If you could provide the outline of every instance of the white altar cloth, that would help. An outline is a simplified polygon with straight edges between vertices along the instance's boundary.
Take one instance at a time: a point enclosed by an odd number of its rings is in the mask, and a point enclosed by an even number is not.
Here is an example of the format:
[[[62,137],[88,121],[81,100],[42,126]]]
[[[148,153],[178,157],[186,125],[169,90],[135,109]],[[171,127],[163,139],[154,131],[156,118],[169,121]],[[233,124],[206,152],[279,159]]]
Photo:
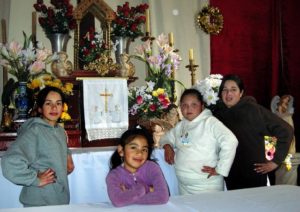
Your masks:
[[[71,149],[74,163],[76,169],[69,176],[69,184],[71,197],[70,204],[81,204],[90,203],[109,202],[105,180],[105,178],[109,170],[109,160],[116,147],[95,147],[93,148],[77,148]],[[23,207],[19,201],[19,194],[22,187],[15,185],[4,178],[2,174],[2,168],[0,167],[0,208],[10,208]],[[164,160],[164,153],[162,149],[155,149],[153,155],[157,160],[163,172],[169,187],[171,196],[178,195],[178,185],[175,173],[174,167],[167,164]]]
[[[230,191],[215,192],[209,193],[204,193],[196,195],[182,196],[171,196],[169,201],[167,204],[159,205],[134,205],[118,208],[113,207],[110,203],[86,204],[74,205],[52,206],[25,208],[0,209],[0,212],[41,212],[39,211],[48,212],[56,211],[61,212],[80,212],[84,211],[93,212],[107,211],[120,212],[128,211],[133,212],[165,212],[169,211],[176,212],[192,212],[201,211],[208,212],[212,211],[217,212],[233,212],[237,211],[250,212],[266,212],[270,211],[275,212],[296,212],[300,211],[300,203],[299,199],[300,193],[300,189],[298,186],[284,185],[279,185],[277,186],[263,187]]]

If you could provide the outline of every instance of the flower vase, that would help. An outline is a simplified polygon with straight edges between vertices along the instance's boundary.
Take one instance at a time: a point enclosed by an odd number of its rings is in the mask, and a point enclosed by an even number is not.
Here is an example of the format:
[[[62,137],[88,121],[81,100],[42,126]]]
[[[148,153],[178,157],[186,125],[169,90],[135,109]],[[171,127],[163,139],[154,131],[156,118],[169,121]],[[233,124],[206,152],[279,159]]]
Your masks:
[[[25,120],[28,118],[29,100],[27,96],[27,82],[19,82],[18,87],[18,88],[15,101],[16,103],[17,112],[18,116],[17,115],[17,120]]]
[[[53,33],[51,34],[47,34],[47,37],[50,41],[52,49],[52,53],[57,52],[57,53],[62,51],[66,52],[67,46],[67,44],[70,38],[70,35],[67,33]]]
[[[116,61],[119,64],[121,64],[121,55],[125,53],[128,54],[129,54],[129,49],[131,41],[131,38],[127,37],[118,37],[120,36],[114,38],[116,39],[114,40],[116,47],[115,55]]]
[[[73,70],[73,66],[71,62],[72,61],[67,60],[68,56],[66,52],[67,46],[67,44],[70,38],[69,34],[58,33],[54,33],[52,34],[48,34],[47,36],[51,43],[52,51],[53,53],[57,53],[59,58],[57,60],[52,62],[51,67],[52,72],[55,76],[60,77],[65,77],[70,75]]]

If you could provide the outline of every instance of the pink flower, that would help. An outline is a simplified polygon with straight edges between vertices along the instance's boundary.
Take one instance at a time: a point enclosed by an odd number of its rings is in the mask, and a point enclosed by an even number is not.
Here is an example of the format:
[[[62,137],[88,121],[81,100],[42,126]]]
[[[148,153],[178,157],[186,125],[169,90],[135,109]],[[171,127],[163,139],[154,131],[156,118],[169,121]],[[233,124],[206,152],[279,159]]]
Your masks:
[[[12,57],[16,58],[20,55],[22,50],[22,46],[17,42],[16,41],[12,41],[9,46],[9,50],[11,53]]]
[[[50,50],[44,49],[38,49],[37,52],[37,57],[36,55],[37,59],[37,60],[42,61],[47,59],[50,54]]]
[[[268,160],[272,160],[274,157],[275,152],[276,150],[274,146],[272,148],[268,149],[267,148],[265,152],[266,156],[267,161]]]
[[[35,75],[39,73],[44,69],[45,69],[45,63],[41,61],[36,61],[31,65],[30,65],[29,69],[31,74]]]

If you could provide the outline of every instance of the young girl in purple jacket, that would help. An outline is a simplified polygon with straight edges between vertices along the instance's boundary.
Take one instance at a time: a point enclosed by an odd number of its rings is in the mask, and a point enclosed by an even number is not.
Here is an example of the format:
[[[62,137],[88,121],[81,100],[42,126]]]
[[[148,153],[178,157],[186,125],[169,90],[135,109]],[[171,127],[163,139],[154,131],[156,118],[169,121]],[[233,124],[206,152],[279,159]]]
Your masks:
[[[111,169],[106,178],[107,188],[109,197],[113,205],[117,207],[120,207],[132,204],[163,204],[167,202],[169,198],[169,194],[168,187],[162,172],[158,164],[152,161],[151,157],[154,142],[152,136],[145,129],[138,125],[138,126],[123,133],[116,151],[112,155],[110,163],[110,169]]]

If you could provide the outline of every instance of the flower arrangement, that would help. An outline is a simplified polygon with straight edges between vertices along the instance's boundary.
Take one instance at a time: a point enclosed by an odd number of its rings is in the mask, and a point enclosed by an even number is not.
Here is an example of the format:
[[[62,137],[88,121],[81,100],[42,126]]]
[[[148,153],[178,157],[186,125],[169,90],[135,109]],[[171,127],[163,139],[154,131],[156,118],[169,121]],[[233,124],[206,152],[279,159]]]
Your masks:
[[[138,116],[144,118],[152,118],[156,117],[159,118],[164,114],[162,113],[166,112],[171,103],[167,93],[166,93],[165,89],[161,88],[154,89],[154,87],[155,83],[151,82],[147,82],[147,86],[135,87],[131,87],[129,90],[129,114],[133,116],[137,115]]]
[[[58,88],[62,90],[65,95],[73,95],[73,84],[71,83],[67,83],[63,84],[61,80],[53,76],[52,74],[44,72],[34,77],[33,77],[28,81],[27,86],[30,89],[36,94],[42,89],[47,86],[57,87]]]
[[[274,158],[274,155],[276,151],[277,138],[276,137],[268,136],[264,136],[265,148],[265,153],[266,159],[270,161],[271,160]]]
[[[90,29],[86,34],[80,41],[80,47],[79,54],[80,60],[82,60],[84,64],[88,64],[100,58],[101,54],[102,54],[108,51],[108,46],[105,42],[103,38],[103,33],[101,32],[96,32],[94,28],[90,28]]]
[[[116,19],[112,21],[112,36],[129,37],[133,40],[138,37],[143,35],[143,32],[141,26],[145,23],[146,19],[146,18],[144,14],[146,10],[149,7],[148,4],[141,4],[135,7],[129,7],[129,2],[125,2],[122,6],[118,6],[116,11],[115,14]]]
[[[215,106],[219,100],[218,94],[219,92],[219,88],[221,84],[223,76],[219,74],[214,74],[210,75],[203,80],[197,81],[196,85],[193,87],[199,90],[203,97],[203,101],[204,101],[206,107],[213,110]]]
[[[56,59],[57,59],[57,55],[52,55],[50,50],[46,49],[41,43],[37,43],[37,47],[34,47],[31,39],[31,35],[29,38],[23,31],[24,39],[24,43],[23,47],[19,42],[13,41],[7,45],[0,43],[0,57],[1,55],[0,65],[6,68],[10,74],[16,77],[18,81],[22,82],[27,82],[28,78],[32,75],[36,75],[42,72],[46,67],[46,65]]]
[[[145,80],[148,82],[154,82],[154,89],[163,88],[170,98],[173,98],[172,87],[173,83],[176,81],[184,87],[182,83],[174,79],[173,79],[171,75],[172,71],[176,72],[179,68],[181,57],[174,51],[175,49],[169,45],[169,41],[167,35],[162,34],[157,37],[156,42],[158,49],[158,55],[153,55],[152,47],[150,39],[146,41],[140,45],[135,48],[135,55],[130,56],[146,63],[148,72],[147,71],[148,75]]]
[[[76,22],[73,16],[73,6],[70,2],[70,0],[52,0],[49,2],[53,5],[48,7],[44,4],[43,0],[37,0],[37,2],[32,6],[34,7],[36,11],[40,13],[40,15],[38,19],[39,23],[45,32],[46,34],[59,33],[67,33],[71,30],[75,29],[76,25]]]

